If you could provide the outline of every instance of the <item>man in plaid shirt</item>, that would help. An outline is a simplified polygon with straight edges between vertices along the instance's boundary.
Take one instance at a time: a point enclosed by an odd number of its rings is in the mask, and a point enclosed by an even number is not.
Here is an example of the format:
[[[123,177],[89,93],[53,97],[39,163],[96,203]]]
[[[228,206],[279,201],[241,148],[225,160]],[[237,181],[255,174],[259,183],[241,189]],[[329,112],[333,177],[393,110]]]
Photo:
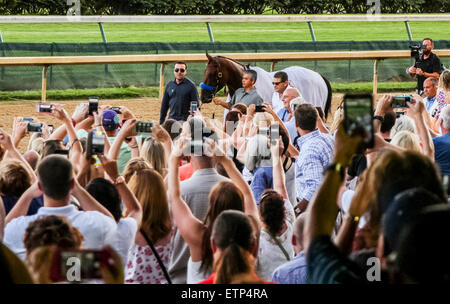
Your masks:
[[[317,126],[317,122],[318,116],[317,111],[311,104],[304,104],[296,107],[295,114],[296,127],[300,136],[297,140],[297,145],[300,152],[299,156],[296,161],[296,186],[298,203],[295,209],[297,215],[306,210],[308,203],[319,187],[321,183],[324,168],[331,164],[333,156],[334,141],[331,135],[320,132]]]

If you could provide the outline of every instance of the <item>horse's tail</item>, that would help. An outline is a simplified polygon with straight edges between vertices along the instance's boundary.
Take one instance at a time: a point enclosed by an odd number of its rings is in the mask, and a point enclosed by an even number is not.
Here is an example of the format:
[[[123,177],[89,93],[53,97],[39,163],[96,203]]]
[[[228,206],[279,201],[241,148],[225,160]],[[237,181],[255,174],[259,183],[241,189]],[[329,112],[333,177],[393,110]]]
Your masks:
[[[327,119],[329,111],[331,110],[332,94],[332,89],[330,83],[324,76],[320,74],[320,75],[323,79],[327,87],[328,92],[327,97],[327,98],[324,110],[324,114],[326,119]]]

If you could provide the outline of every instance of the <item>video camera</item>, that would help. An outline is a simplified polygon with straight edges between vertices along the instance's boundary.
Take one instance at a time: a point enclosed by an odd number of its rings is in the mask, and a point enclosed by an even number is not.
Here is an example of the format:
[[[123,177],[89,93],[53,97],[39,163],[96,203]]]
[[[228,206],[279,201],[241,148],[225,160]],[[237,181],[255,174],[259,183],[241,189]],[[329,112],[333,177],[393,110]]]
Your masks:
[[[413,45],[408,47],[411,49],[411,57],[415,59],[415,65],[423,61],[424,56],[423,53],[427,46],[422,44],[418,44],[420,45]]]

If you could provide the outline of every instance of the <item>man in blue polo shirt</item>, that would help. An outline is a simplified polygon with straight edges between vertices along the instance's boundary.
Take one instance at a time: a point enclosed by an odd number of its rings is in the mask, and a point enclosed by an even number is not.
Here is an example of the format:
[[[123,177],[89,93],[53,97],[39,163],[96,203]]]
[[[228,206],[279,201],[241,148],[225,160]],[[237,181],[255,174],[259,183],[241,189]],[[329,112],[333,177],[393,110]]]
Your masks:
[[[426,96],[424,99],[424,101],[427,112],[431,114],[431,111],[435,103],[437,91],[438,83],[438,79],[433,78],[429,77],[424,81],[423,85],[424,89],[424,93]]]
[[[165,91],[162,101],[160,115],[160,124],[163,124],[166,118],[168,110],[170,109],[169,115],[169,119],[174,119],[178,121],[186,121],[190,113],[190,107],[191,101],[196,101],[199,106],[198,92],[194,83],[190,79],[186,78],[187,66],[185,62],[176,62],[174,69],[175,80],[170,81],[167,85]]]

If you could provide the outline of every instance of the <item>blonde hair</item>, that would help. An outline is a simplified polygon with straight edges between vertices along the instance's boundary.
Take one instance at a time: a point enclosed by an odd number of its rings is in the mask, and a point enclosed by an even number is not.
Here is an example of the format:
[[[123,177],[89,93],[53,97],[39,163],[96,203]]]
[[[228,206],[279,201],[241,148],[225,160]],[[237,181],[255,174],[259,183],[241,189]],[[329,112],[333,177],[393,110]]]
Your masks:
[[[33,133],[33,134],[30,139],[28,144],[27,151],[32,151],[30,150],[36,151],[40,156],[42,153],[43,148],[44,146],[45,140],[42,136],[41,138],[38,133]]]
[[[445,90],[446,91],[450,91],[450,71],[449,69],[445,69],[441,74],[439,78],[439,87]]]
[[[266,128],[270,127],[270,125],[274,123],[274,119],[273,118],[269,113],[265,112],[259,112],[254,114],[253,125],[256,126]]]
[[[395,134],[391,141],[391,144],[405,149],[408,150],[414,151],[421,152],[420,142],[419,141],[419,137],[415,134],[409,131],[405,130],[404,130]]]
[[[157,140],[152,137],[148,137],[144,142],[140,151],[140,156],[151,164],[154,170],[161,174],[164,178],[166,174],[166,161],[164,148],[162,144]]]
[[[391,130],[390,135],[392,139],[398,132],[403,131],[408,131],[414,133],[416,133],[416,129],[415,122],[409,117],[405,115],[401,115],[401,117],[397,118],[394,125]]]
[[[162,176],[156,171],[152,169],[143,169],[136,172],[131,178],[128,184],[129,188],[134,194],[140,203],[143,211],[141,226],[149,238],[155,243],[169,234],[171,230],[171,221],[165,185]]]
[[[133,175],[137,172],[144,169],[151,169],[151,166],[144,158],[140,157],[135,157],[130,160],[127,164],[122,174],[124,178],[126,183],[128,183]]]

